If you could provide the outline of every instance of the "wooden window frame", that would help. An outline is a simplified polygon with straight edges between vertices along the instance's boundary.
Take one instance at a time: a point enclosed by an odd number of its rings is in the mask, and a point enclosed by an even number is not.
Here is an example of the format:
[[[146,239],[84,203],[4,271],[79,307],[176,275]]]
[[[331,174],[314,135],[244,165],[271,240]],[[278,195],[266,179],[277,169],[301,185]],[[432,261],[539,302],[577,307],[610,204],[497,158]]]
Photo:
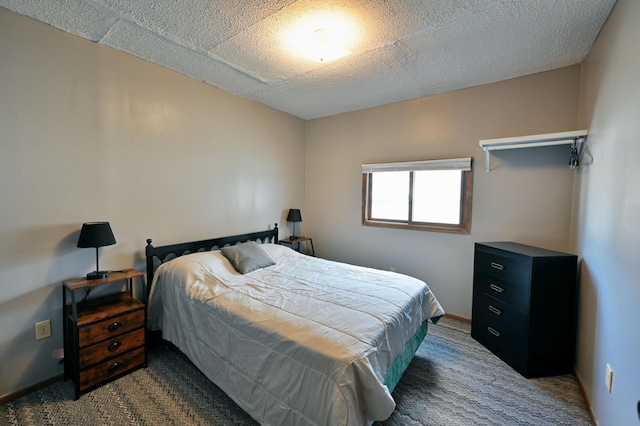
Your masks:
[[[439,232],[462,234],[471,234],[472,201],[473,171],[462,171],[463,175],[461,181],[462,189],[461,193],[460,220],[460,224],[452,224],[421,222],[416,222],[411,220],[413,196],[413,171],[410,175],[409,220],[389,220],[371,219],[372,173],[362,173],[362,225],[368,226],[415,230]]]

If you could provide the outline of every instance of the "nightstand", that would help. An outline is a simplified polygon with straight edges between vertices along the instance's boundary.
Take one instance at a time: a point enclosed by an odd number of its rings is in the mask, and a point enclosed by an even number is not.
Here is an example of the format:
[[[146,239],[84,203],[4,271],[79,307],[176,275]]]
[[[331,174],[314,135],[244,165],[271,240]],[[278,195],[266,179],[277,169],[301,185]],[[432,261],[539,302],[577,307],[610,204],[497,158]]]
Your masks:
[[[290,246],[293,249],[300,252],[301,248],[299,243],[305,242],[307,247],[306,254],[310,254],[311,256],[315,256],[315,253],[312,238],[303,236],[295,239],[290,238],[279,240],[280,245],[281,244]],[[311,249],[309,252],[309,244]]]
[[[106,278],[91,280],[84,278],[76,278],[63,281],[62,285],[63,297],[64,368],[64,380],[71,379],[75,385],[75,400],[84,393],[122,376],[136,369],[147,365],[146,336],[146,300],[139,300],[134,297],[133,288],[136,279],[140,282],[143,298],[147,295],[144,286],[144,274],[133,269],[113,272]],[[126,283],[126,290],[121,292],[93,299],[77,301],[75,292],[82,290],[82,296],[95,287],[118,282]],[[71,303],[67,306],[67,293],[71,294]]]

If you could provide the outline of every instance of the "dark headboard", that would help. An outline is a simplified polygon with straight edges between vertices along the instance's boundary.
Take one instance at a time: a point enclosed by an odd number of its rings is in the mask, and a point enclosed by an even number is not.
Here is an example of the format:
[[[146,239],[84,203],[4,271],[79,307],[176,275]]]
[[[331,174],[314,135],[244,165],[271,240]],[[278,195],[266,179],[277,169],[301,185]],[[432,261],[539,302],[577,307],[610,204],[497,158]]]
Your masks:
[[[205,240],[181,243],[157,247],[152,246],[152,239],[147,239],[146,253],[147,273],[147,287],[149,291],[153,282],[155,268],[164,262],[183,255],[197,252],[208,251],[226,246],[248,241],[270,242],[276,244],[278,243],[278,226],[276,222],[273,229],[269,230]]]

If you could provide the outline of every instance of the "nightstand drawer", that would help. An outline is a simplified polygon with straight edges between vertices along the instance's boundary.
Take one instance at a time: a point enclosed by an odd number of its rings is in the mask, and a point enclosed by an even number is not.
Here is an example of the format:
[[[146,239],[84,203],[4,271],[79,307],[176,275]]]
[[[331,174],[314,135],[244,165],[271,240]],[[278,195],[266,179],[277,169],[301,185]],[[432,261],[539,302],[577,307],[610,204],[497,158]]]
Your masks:
[[[144,346],[125,353],[119,356],[110,359],[89,369],[80,372],[80,392],[105,381],[118,376],[132,369],[144,365],[145,359]]]
[[[497,254],[497,252],[492,252],[478,249],[475,254],[475,270],[480,270],[500,279],[511,282],[522,284],[530,282],[531,268],[528,263],[521,262],[515,259]]]
[[[144,326],[145,318],[145,312],[143,308],[127,314],[109,318],[102,321],[84,326],[79,328],[79,347],[82,348],[101,341]]]
[[[145,328],[140,328],[133,331],[95,344],[80,350],[79,363],[80,368],[85,368],[109,358],[120,354],[145,344]]]
[[[530,287],[525,283],[519,283],[501,280],[484,272],[476,270],[474,273],[474,290],[479,290],[505,303],[514,307],[524,313],[528,313],[530,305]]]

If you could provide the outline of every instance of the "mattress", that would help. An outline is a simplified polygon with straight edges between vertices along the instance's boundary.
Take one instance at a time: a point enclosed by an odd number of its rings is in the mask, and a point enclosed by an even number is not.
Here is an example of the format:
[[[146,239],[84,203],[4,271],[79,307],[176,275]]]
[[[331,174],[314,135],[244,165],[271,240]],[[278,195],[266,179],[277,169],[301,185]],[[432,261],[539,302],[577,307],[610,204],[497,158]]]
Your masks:
[[[445,313],[426,283],[406,275],[345,264],[303,255],[287,247],[273,244],[261,244],[261,248],[274,258],[276,264],[240,275],[219,251],[196,253],[179,257],[163,264],[157,269],[149,298],[148,328],[162,330],[163,338],[175,344],[209,378],[255,419],[264,425],[361,425],[388,418],[396,407],[389,388],[396,384],[399,374],[390,370],[423,323],[430,319],[434,322]],[[393,377],[393,383],[386,383],[388,375]]]

